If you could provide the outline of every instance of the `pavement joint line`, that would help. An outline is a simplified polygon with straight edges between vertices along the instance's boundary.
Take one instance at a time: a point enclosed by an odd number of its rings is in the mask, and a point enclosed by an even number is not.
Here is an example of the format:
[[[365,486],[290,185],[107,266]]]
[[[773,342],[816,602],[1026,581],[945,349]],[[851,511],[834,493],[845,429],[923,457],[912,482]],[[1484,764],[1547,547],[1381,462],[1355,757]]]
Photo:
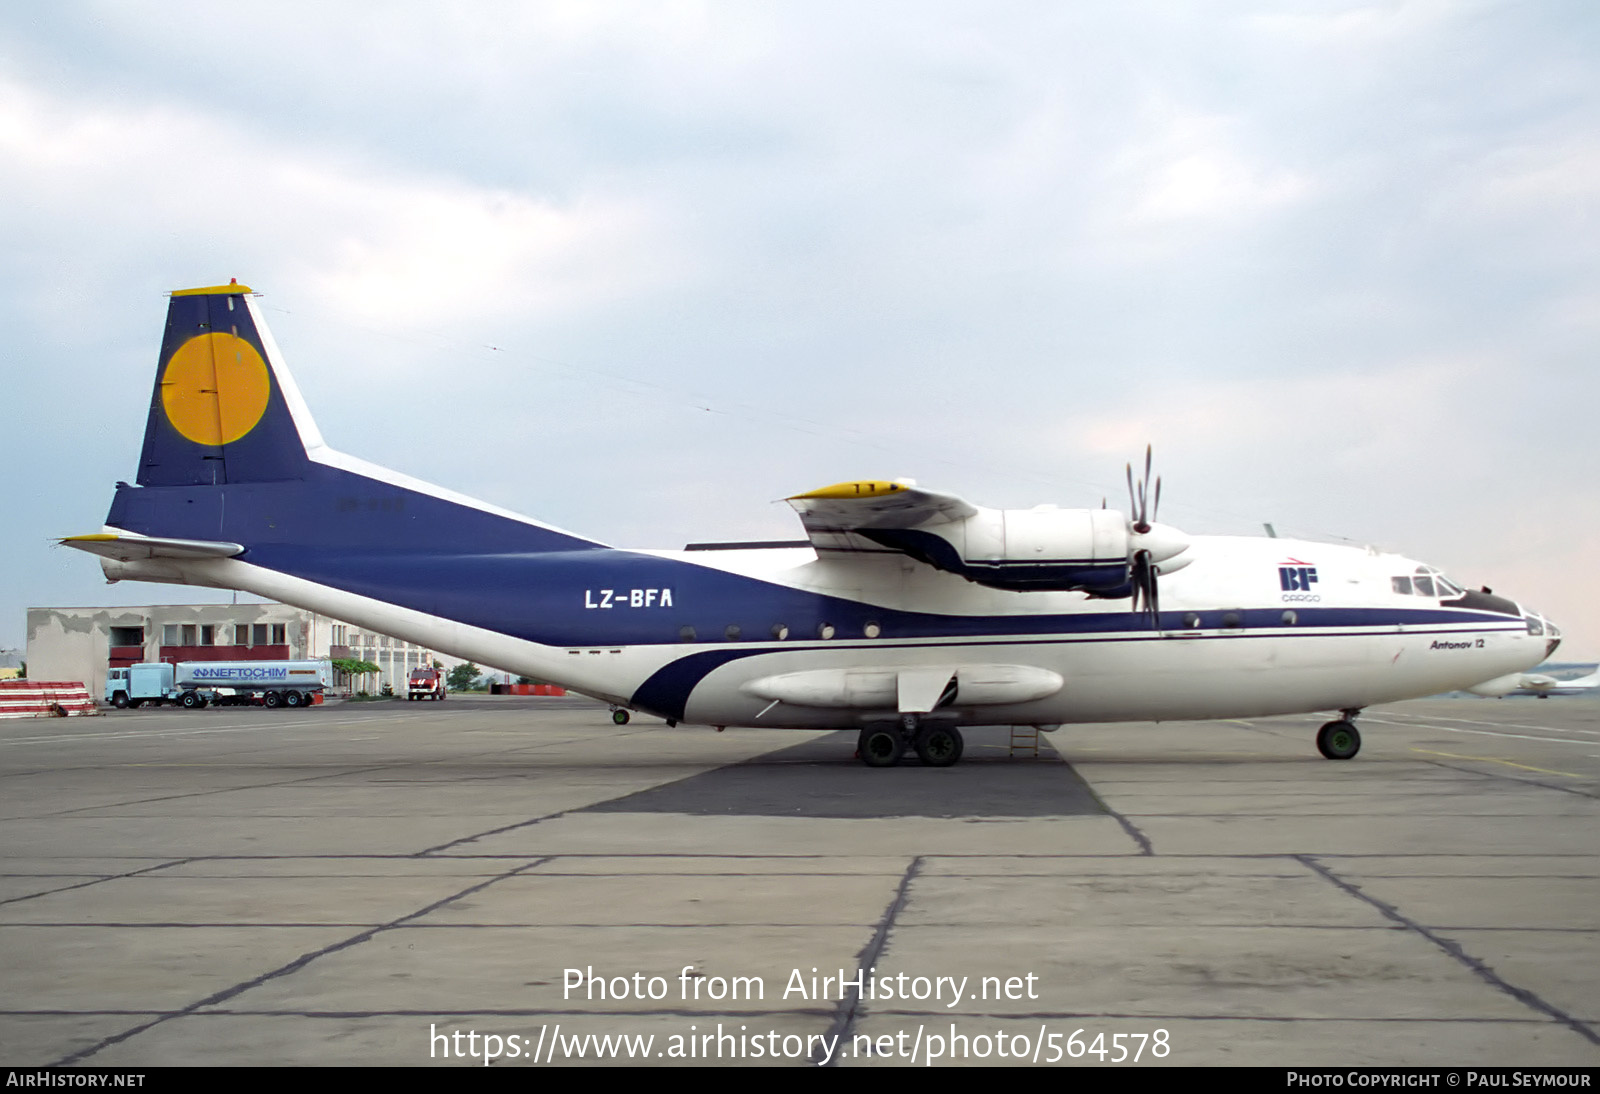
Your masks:
[[[71,1066],[100,1051],[129,1039],[171,1019],[192,1014],[204,1007],[213,1007],[262,984],[298,971],[317,959],[349,948],[369,940],[382,931],[395,928],[524,871],[535,867],[545,861],[545,856],[539,856],[513,869],[477,883],[387,923],[364,930],[348,938],[302,955],[298,958],[249,980],[231,986],[178,1010],[163,1013],[158,1017],[65,1056],[50,1066],[62,1067]]]
[[[173,794],[93,805],[42,813],[34,813],[3,819],[40,819],[52,817],[69,817],[73,814],[115,810],[135,806],[163,802],[207,797],[260,789],[273,789],[382,769],[387,765],[376,765],[368,767],[348,769],[337,772],[303,776],[289,779]],[[122,766],[152,766],[138,764]]]
[[[1581,774],[1536,767],[1494,757],[1474,756],[1449,753],[1412,747],[1411,751],[1422,754],[1440,756],[1456,759],[1495,763],[1538,773],[1577,778],[1586,778]]]
[[[1437,725],[1429,723],[1396,721],[1390,718],[1367,715],[1363,720],[1401,728],[1501,737],[1589,747],[1593,747],[1594,742],[1590,740],[1579,740],[1559,737],[1555,738],[1468,728]]]
[[[1503,978],[1484,962],[1468,953],[1460,944],[1443,936],[1400,912],[1398,908],[1366,893],[1360,886],[1341,877],[1311,855],[1298,854],[1293,857],[1340,889],[1375,908],[1383,915],[1415,932],[1467,968],[1485,982],[1530,1008],[1546,1015],[1575,1032],[1593,1044],[1600,1045],[1600,1035],[1588,1024],[1559,1009],[1528,989],[1518,987]]]
[[[1124,831],[1138,845],[1140,857],[1154,856],[1153,844],[1147,835],[1129,820],[1127,816],[1110,805],[1090,781],[1066,755],[1051,742],[1050,747],[1056,751],[1059,758],[1076,772],[1093,801],[1102,809],[1105,814],[1117,821]]]
[[[1550,727],[1520,723],[1478,719],[1470,719],[1437,714],[1421,715],[1414,715],[1401,711],[1390,710],[1385,712],[1385,716],[1389,718],[1414,719],[1426,718],[1439,721],[1467,723],[1471,725],[1492,726],[1500,728],[1537,730],[1549,733]],[[1593,734],[1597,731],[1574,728],[1568,731]]]
[[[1482,778],[1551,790],[1593,800],[1600,796],[1581,787],[1548,784],[1532,778],[1521,778],[1508,773],[1470,768],[1437,760],[1421,760],[1420,762],[1443,769],[1472,775]],[[1469,814],[1477,817],[1484,814]]]
[[[85,888],[106,882],[139,876],[146,873],[171,867],[183,865],[194,860],[191,858],[172,860],[136,870],[118,874],[99,876],[76,884],[63,886],[38,893],[4,899],[0,899],[0,907],[53,894]]]
[[[910,886],[921,870],[925,856],[918,855],[913,858],[905,870],[895,894],[882,916],[869,942],[857,955],[856,981],[858,985],[862,978],[870,976],[887,943],[889,933],[908,900]],[[859,986],[853,988],[838,1002],[833,1020],[819,1045],[832,1045],[836,1048],[850,1037],[858,1018],[865,1009],[861,1004]],[[817,1066],[837,1066],[837,1054],[824,1055],[819,1059],[814,1053],[810,1061]]]
[[[538,824],[543,821],[557,819],[565,816],[573,810],[562,810],[554,813],[517,822],[497,828],[453,840],[413,853],[410,857],[417,859],[436,856],[437,852],[466,843],[470,843],[486,837],[497,835]]]

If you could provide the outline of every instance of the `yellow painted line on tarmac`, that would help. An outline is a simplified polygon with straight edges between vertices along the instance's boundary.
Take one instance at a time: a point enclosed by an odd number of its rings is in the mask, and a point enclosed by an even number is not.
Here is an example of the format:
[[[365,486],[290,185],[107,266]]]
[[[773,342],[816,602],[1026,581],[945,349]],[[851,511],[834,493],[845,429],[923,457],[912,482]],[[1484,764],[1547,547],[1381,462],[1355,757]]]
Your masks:
[[[1583,778],[1581,774],[1572,773],[1540,768],[1492,757],[1472,756],[1415,748],[1410,751],[1425,754],[1467,760],[1496,763],[1534,772],[1561,776]]]

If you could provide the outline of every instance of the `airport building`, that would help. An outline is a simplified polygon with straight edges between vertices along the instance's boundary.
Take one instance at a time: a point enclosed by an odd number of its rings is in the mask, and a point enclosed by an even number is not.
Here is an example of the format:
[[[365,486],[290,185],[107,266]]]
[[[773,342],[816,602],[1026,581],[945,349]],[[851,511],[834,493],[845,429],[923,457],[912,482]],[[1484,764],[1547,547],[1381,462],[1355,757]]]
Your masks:
[[[212,605],[158,605],[138,607],[44,607],[28,609],[26,662],[31,679],[83,681],[94,696],[103,696],[107,669],[148,662],[351,658],[377,664],[380,671],[373,680],[359,678],[354,685],[380,691],[385,684],[403,694],[410,670],[440,661],[448,668],[460,663],[458,658],[437,656],[433,651],[308,611],[274,603]],[[340,675],[335,690],[347,690],[353,683]]]

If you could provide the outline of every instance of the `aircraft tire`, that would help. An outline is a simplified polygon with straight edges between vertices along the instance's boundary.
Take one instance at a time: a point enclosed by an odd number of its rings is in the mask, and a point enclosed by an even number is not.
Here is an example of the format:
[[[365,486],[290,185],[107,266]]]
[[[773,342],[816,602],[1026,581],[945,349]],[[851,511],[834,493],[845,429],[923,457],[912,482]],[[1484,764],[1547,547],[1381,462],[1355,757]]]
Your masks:
[[[629,723],[630,719],[630,713],[626,710],[620,710],[612,711],[612,719],[615,724],[620,725],[625,725]]]
[[[281,694],[275,691],[267,691],[264,697],[264,705],[270,709],[276,709],[282,704],[283,698]]]
[[[932,767],[952,766],[959,761],[964,751],[964,740],[957,727],[923,727],[916,736],[914,744],[917,755],[924,765]]]
[[[1361,745],[1360,735],[1355,725],[1348,721],[1335,721],[1323,725],[1318,732],[1316,740],[1318,749],[1325,758],[1336,760],[1347,760],[1353,758],[1359,752]]]
[[[857,753],[862,762],[871,767],[893,767],[900,761],[905,749],[905,739],[896,728],[885,726],[864,728],[859,735]]]

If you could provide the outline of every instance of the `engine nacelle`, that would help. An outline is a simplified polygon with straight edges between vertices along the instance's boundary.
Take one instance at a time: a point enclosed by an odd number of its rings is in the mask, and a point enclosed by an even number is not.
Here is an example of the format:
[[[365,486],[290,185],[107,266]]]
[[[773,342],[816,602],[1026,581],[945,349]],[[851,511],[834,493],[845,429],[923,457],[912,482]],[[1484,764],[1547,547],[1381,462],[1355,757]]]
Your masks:
[[[1172,572],[1188,562],[1178,557],[1188,548],[1188,537],[1178,530],[1156,523],[1143,533],[1133,531],[1125,514],[1109,509],[1061,509],[1047,506],[1024,510],[980,509],[963,519],[903,528],[856,529],[858,534],[938,568],[990,587],[1014,590],[1078,590],[1106,598],[1131,594],[1131,562],[1136,551],[1149,551],[1160,572]]]

